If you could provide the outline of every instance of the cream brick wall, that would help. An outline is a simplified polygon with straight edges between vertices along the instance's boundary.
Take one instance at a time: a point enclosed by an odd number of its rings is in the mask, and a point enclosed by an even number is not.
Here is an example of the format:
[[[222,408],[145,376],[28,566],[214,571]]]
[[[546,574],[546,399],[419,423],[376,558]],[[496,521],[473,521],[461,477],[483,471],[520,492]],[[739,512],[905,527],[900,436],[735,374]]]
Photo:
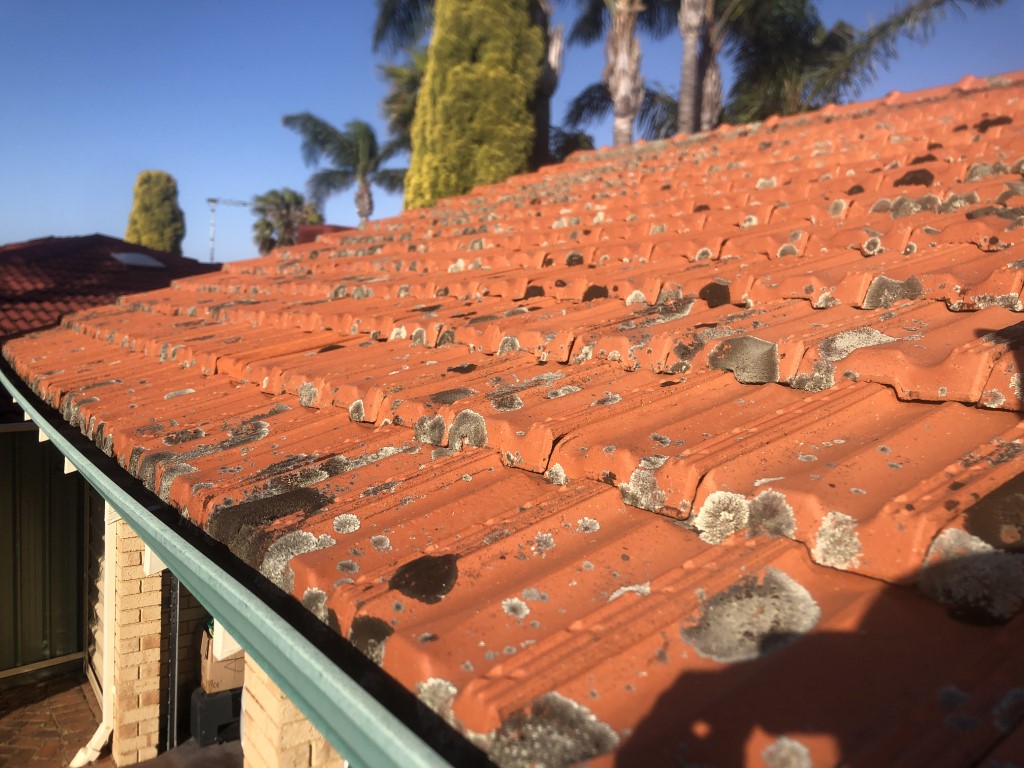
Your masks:
[[[142,565],[143,542],[122,519],[116,523],[115,593],[114,598],[114,678],[115,688],[112,756],[119,767],[129,765],[155,757],[160,747],[167,743],[166,714],[168,667],[170,652],[169,611],[164,608],[164,597],[170,581],[169,570],[145,576]],[[179,600],[178,713],[180,732],[187,737],[191,691],[199,684],[199,634],[210,616],[199,602],[182,585]]]
[[[160,694],[160,640],[162,633],[161,616],[142,612],[148,606],[160,606],[162,598],[162,578],[160,574],[145,577],[142,567],[143,542],[122,519],[115,524],[116,543],[114,611],[115,621],[114,629],[114,719],[112,757],[118,766],[132,765],[157,755],[161,729]]]
[[[344,768],[347,764],[326,740],[250,656],[246,655],[243,695],[242,742],[245,768]]]

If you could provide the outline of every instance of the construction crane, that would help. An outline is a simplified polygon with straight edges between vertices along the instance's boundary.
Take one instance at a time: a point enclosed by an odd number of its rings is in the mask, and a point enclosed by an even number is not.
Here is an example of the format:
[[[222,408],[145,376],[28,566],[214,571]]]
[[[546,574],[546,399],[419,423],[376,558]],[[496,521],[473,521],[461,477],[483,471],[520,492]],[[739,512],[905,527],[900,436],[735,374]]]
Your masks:
[[[252,203],[245,201],[236,200],[221,198],[214,198],[206,198],[210,208],[210,246],[209,259],[210,263],[214,263],[215,259],[215,217],[216,207],[218,204],[242,207],[249,207]]]

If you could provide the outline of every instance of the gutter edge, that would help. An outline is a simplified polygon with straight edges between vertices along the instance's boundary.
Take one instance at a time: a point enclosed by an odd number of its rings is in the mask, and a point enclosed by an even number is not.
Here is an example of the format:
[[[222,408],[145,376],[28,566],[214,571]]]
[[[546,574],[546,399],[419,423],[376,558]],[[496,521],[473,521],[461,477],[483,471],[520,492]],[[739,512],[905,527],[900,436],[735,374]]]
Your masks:
[[[346,761],[357,766],[406,768],[445,766],[450,765],[412,731],[254,593],[162,523],[75,447],[45,418],[1,369],[0,383],[60,452],[175,574],[210,613],[219,620]]]

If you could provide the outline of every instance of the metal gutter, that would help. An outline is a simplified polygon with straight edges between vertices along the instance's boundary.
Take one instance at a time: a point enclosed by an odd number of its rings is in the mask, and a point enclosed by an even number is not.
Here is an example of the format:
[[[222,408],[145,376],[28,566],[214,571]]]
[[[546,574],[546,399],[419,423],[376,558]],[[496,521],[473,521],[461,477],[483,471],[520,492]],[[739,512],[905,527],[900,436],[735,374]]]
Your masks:
[[[449,765],[446,761],[300,633],[244,585],[161,522],[62,435],[60,430],[48,421],[1,369],[0,382],[37,426],[103,498],[117,512],[254,659],[346,760],[353,766],[411,768]]]

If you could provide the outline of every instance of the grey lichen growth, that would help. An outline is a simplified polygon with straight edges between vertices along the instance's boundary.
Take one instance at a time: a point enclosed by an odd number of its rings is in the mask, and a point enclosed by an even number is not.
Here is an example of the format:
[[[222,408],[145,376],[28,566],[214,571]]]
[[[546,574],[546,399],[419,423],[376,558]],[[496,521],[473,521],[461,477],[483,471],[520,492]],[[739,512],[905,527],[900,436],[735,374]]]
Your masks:
[[[727,491],[715,491],[708,496],[694,519],[694,523],[702,540],[710,544],[720,544],[733,534],[747,528],[749,518],[750,504],[745,496]]]
[[[835,366],[827,360],[814,360],[811,373],[801,373],[794,376],[789,383],[795,389],[811,392],[819,392],[835,386]]]
[[[593,533],[600,530],[600,524],[596,519],[588,517],[581,517],[577,522],[577,531],[584,533]]]
[[[356,399],[349,407],[349,412],[350,420],[357,422],[361,422],[365,420],[365,410],[363,401],[360,399]]]
[[[536,555],[545,556],[547,552],[556,547],[554,536],[550,533],[544,532],[539,532],[535,535],[532,549]]]
[[[581,391],[579,387],[572,385],[564,385],[564,386],[551,390],[546,394],[546,398],[551,399],[557,399]]]
[[[500,342],[497,352],[498,356],[511,352],[520,350],[520,343],[516,336],[504,336]]]
[[[381,534],[379,535],[375,535],[370,538],[370,542],[374,549],[379,552],[386,552],[391,551],[392,548],[390,540],[388,536]]]
[[[759,584],[756,574],[745,577],[731,587],[713,596],[704,603],[700,619],[694,625],[681,630],[683,640],[694,647],[700,655],[724,663],[750,660],[777,650],[814,628],[820,619],[820,608],[808,591],[782,571],[767,567]]]
[[[432,677],[422,682],[417,685],[417,697],[426,707],[439,715],[447,721],[452,722],[452,705],[459,690],[451,682],[445,679]]]
[[[568,481],[567,475],[559,463],[553,463],[544,474],[544,478],[548,483],[556,485],[566,485]]]
[[[863,309],[889,308],[898,301],[920,299],[924,294],[924,286],[917,277],[912,276],[902,281],[893,279],[883,275],[875,278],[870,285],[862,304]]]
[[[606,391],[603,396],[591,404],[593,406],[608,406],[616,404],[622,400],[621,396],[616,393]]]
[[[325,533],[318,537],[306,531],[293,531],[279,538],[271,544],[264,556],[259,569],[261,573],[285,592],[290,592],[294,584],[294,574],[289,563],[295,556],[333,546],[337,542]]]
[[[890,342],[897,341],[897,339],[867,326],[840,333],[825,339],[819,343],[819,352],[824,360],[835,362],[843,359],[857,349],[874,346]]]
[[[299,388],[298,392],[299,396],[300,404],[305,407],[312,407],[319,401],[319,389],[311,382],[304,382]]]
[[[806,746],[800,742],[787,736],[782,736],[762,751],[762,755],[766,768],[812,768],[813,764],[810,753]]]
[[[629,481],[619,485],[620,492],[623,502],[631,506],[654,512],[660,511],[665,506],[666,496],[664,492],[659,489],[657,479],[653,471],[641,465],[633,471]]]
[[[502,609],[508,615],[518,620],[522,620],[530,613],[530,609],[526,602],[516,597],[511,597],[502,601]]]
[[[501,412],[510,412],[523,408],[524,404],[519,395],[513,392],[505,392],[503,393],[496,393],[490,396],[491,405],[494,410]]]
[[[708,363],[711,368],[732,371],[738,382],[748,384],[779,382],[779,359],[777,345],[752,336],[741,336],[728,339],[719,343],[708,356]]]
[[[607,601],[611,602],[628,593],[633,593],[645,598],[651,594],[650,580],[642,583],[620,587],[612,592]]]
[[[467,409],[457,414],[449,430],[448,447],[455,449],[461,449],[466,446],[483,447],[487,445],[487,431],[485,419],[479,414],[471,410]]]
[[[493,761],[503,768],[560,768],[585,761],[614,750],[619,745],[619,737],[612,728],[597,719],[589,709],[555,692],[551,692],[534,699],[528,710],[517,712],[507,718],[497,730],[486,734],[471,734],[470,738],[485,750]]]
[[[794,512],[783,494],[769,489],[762,492],[751,501],[748,515],[750,535],[766,534],[775,537],[781,536],[793,539],[796,527]]]
[[[880,238],[874,236],[867,239],[860,247],[861,252],[866,256],[872,256],[885,251]]]
[[[334,530],[338,533],[345,534],[352,533],[359,530],[361,523],[360,519],[354,514],[348,513],[344,513],[335,517],[333,523]]]
[[[302,605],[321,621],[325,623],[329,622],[329,610],[326,604],[327,595],[322,589],[311,587],[305,590],[302,599]]]
[[[918,580],[918,587],[923,594],[946,605],[955,618],[974,623],[999,623],[1009,621],[1024,605],[1024,556],[997,549],[987,542],[963,530],[951,528],[945,530],[936,537],[926,555]]]
[[[445,423],[443,416],[439,413],[432,416],[423,416],[418,419],[414,426],[414,433],[416,440],[422,443],[426,443],[436,445],[441,445],[444,439]]]
[[[852,517],[833,510],[824,517],[818,530],[815,544],[811,551],[812,558],[820,564],[842,570],[856,567],[861,562],[862,546],[856,530],[857,523]]]

